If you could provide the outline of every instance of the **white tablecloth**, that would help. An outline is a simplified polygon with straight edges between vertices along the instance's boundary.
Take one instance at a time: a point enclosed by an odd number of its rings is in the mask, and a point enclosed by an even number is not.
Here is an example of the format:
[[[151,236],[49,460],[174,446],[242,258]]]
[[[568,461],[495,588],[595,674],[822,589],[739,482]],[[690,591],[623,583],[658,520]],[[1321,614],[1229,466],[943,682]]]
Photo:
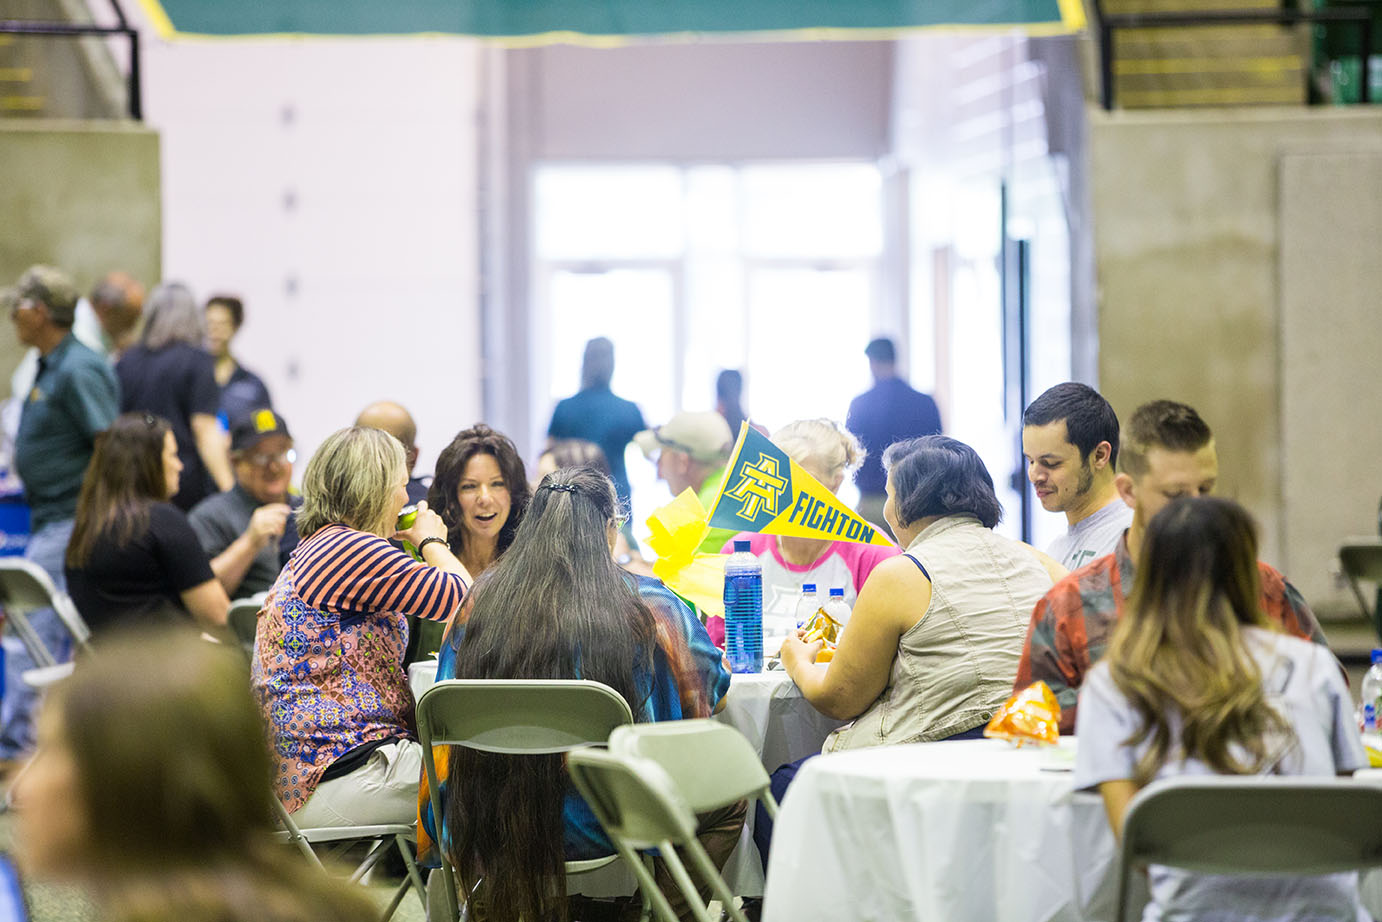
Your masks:
[[[436,675],[438,667],[437,659],[429,659],[413,662],[408,669],[408,677],[409,685],[416,701],[431,685],[436,683]]]
[[[844,722],[825,717],[803,698],[799,689],[783,670],[775,670],[757,674],[734,674],[723,711],[716,718],[736,728],[754,745],[765,767],[770,773],[781,765],[820,751],[826,736]]]
[[[945,920],[949,922],[1060,922],[1110,917],[1116,884],[1116,846],[1098,795],[1072,792],[1073,738],[1062,738],[1059,749],[1016,749],[998,740],[959,741],[866,749],[823,756],[806,764],[788,791],[776,826],[764,903],[764,922],[809,922],[813,920]]]

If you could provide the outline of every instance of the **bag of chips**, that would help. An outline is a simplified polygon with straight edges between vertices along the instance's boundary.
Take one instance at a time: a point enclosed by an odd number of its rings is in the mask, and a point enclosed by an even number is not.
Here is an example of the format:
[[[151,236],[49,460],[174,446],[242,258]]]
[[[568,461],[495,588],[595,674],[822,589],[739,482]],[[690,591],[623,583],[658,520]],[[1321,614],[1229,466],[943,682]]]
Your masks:
[[[1054,746],[1059,740],[1060,707],[1052,691],[1044,681],[1038,681],[1011,696],[993,717],[984,730],[985,737],[1006,739],[1020,747],[1027,742]]]

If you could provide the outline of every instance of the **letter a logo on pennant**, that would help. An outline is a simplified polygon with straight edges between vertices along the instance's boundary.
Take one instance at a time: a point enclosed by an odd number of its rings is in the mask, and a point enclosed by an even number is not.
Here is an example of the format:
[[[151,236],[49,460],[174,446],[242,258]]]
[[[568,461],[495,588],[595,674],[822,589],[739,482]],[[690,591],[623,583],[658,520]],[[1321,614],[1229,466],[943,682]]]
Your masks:
[[[708,525],[758,533],[892,546],[890,542],[871,525],[843,505],[833,493],[793,461],[764,435],[743,424],[716,499],[708,515]]]
[[[780,512],[779,500],[786,490],[789,482],[785,477],[779,475],[778,459],[763,452],[755,465],[745,465],[739,469],[739,482],[727,495],[743,502],[743,507],[735,513],[741,518],[751,523],[755,522],[761,512],[765,511],[773,518]]]

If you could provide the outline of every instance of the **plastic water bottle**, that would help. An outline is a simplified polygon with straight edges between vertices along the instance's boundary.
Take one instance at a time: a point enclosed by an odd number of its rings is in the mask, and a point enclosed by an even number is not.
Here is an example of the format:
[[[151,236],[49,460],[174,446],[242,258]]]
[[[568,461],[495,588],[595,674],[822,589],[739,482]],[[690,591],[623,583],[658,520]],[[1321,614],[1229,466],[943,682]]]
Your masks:
[[[824,608],[827,615],[839,625],[842,631],[850,618],[851,610],[849,604],[845,601],[843,588],[830,588],[829,597]]]
[[[762,587],[762,567],[756,556],[751,553],[749,540],[734,540],[734,552],[726,562],[723,595],[725,614],[725,649],[733,673],[757,673],[762,671],[763,658]]]
[[[1370,733],[1377,732],[1377,713],[1382,704],[1382,649],[1373,649],[1371,655],[1371,665],[1363,677],[1360,687],[1360,712],[1363,716],[1362,731]],[[1369,707],[1372,711],[1372,724],[1368,725],[1367,720]]]
[[[802,593],[795,610],[795,620],[797,628],[804,629],[818,610],[820,605],[816,592],[816,583],[804,583],[802,587]]]

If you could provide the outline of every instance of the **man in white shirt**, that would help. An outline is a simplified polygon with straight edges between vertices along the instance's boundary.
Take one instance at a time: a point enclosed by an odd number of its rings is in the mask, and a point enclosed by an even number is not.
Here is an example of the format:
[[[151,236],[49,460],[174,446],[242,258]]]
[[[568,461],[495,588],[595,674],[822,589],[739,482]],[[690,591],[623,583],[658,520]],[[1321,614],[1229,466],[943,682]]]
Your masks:
[[[1047,552],[1070,571],[1111,553],[1132,521],[1133,511],[1120,497],[1114,482],[1119,438],[1119,422],[1111,406],[1098,392],[1084,384],[1068,382],[1051,387],[1028,406],[1023,416],[1022,444],[1028,476],[1044,509],[1066,514],[1068,532],[1050,545]]]

